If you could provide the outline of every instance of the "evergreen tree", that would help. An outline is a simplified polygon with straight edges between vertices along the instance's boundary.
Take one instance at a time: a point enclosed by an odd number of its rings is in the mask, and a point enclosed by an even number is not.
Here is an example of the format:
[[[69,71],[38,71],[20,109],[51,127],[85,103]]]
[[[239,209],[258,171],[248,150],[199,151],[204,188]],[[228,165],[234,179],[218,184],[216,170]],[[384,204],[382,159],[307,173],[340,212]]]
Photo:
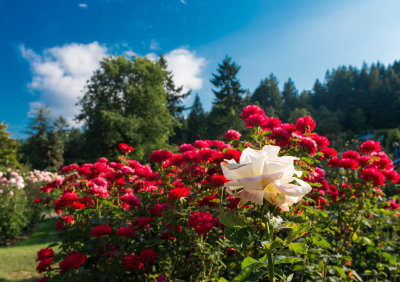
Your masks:
[[[198,95],[196,94],[194,102],[191,108],[191,111],[187,119],[187,135],[186,133],[188,143],[192,143],[196,140],[203,139],[205,139],[207,135],[207,116],[204,111]]]
[[[226,56],[220,65],[218,65],[217,74],[212,73],[213,78],[209,81],[214,85],[215,89],[212,90],[215,96],[212,109],[209,117],[209,132],[212,138],[221,138],[227,130],[232,129],[240,130],[244,129],[244,123],[241,119],[241,112],[244,107],[244,103],[243,96],[246,91],[242,88],[237,76],[240,68],[230,57]]]
[[[17,156],[18,144],[17,140],[10,137],[10,133],[6,131],[7,129],[7,125],[6,125],[2,122],[0,122],[0,167],[13,168],[17,167],[19,164],[17,160]]]
[[[84,142],[85,142],[83,134],[81,130],[77,128],[73,128],[68,131],[68,134],[65,142],[64,145],[64,152],[63,156],[65,165],[70,165],[68,164],[76,163],[81,164],[85,162],[84,155]]]
[[[298,103],[298,92],[291,78],[289,78],[287,82],[284,85],[283,91],[282,94],[283,101],[282,110],[282,118],[284,121],[288,121],[292,111],[295,109]]]
[[[267,116],[274,116],[278,117],[281,115],[282,103],[282,98],[279,91],[277,78],[271,73],[270,76],[261,81],[259,86],[257,87],[252,96],[252,102],[258,104],[265,112]]]
[[[122,142],[129,144],[135,148],[133,155],[138,160],[145,161],[153,150],[168,147],[167,142],[172,133],[173,127],[172,117],[167,106],[167,94],[165,87],[167,74],[159,62],[153,62],[146,58],[136,57],[128,59],[124,56],[111,56],[101,60],[100,67],[93,75],[87,85],[85,93],[79,104],[82,110],[76,119],[84,122],[85,150],[88,160],[96,160],[100,155],[112,158],[119,154],[118,144]]]
[[[24,141],[21,147],[21,151],[23,155],[22,160],[23,162],[31,164],[33,168],[42,170],[46,169],[55,171],[61,167],[63,163],[63,149],[64,145],[63,138],[59,131],[54,126],[49,108],[47,107],[40,107],[35,110],[36,111],[31,119],[28,132],[29,137]],[[65,118],[60,117],[58,120],[65,121]]]

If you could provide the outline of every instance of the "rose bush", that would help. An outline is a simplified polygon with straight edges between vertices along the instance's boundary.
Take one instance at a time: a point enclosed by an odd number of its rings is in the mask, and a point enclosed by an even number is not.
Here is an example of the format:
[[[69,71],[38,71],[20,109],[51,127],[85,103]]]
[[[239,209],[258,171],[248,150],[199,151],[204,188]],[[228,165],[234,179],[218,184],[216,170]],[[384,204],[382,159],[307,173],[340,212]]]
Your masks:
[[[365,278],[392,279],[399,274],[399,264],[394,254],[399,250],[399,228],[395,200],[386,201],[381,188],[389,181],[398,182],[399,176],[393,169],[391,162],[376,143],[364,144],[360,152],[338,153],[331,147],[328,139],[313,132],[316,124],[310,117],[300,118],[296,125],[283,123],[277,118],[267,117],[258,106],[247,106],[241,114],[250,132],[245,138],[235,131],[228,131],[225,137],[228,143],[218,140],[198,140],[192,144],[181,145],[177,154],[159,149],[150,156],[152,166],[144,165],[123,155],[115,162],[102,158],[93,164],[71,165],[62,168],[64,178],[49,183],[41,189],[46,195],[61,194],[54,202],[54,209],[61,215],[56,225],[61,242],[49,247],[57,254],[41,260],[37,266],[47,280],[102,280],[165,281],[181,279],[186,281],[233,280],[240,281],[275,280],[312,281],[329,279],[333,281]],[[125,154],[134,149],[123,143],[119,149]]]
[[[41,195],[40,187],[46,182],[51,181],[57,177],[57,175],[47,172],[34,170],[29,172],[14,171],[10,169],[2,171],[0,171],[0,245],[8,244],[9,240],[18,236],[29,226],[39,221],[46,209],[42,205],[38,205],[39,201],[38,196]],[[50,204],[50,198],[42,200],[49,202]]]

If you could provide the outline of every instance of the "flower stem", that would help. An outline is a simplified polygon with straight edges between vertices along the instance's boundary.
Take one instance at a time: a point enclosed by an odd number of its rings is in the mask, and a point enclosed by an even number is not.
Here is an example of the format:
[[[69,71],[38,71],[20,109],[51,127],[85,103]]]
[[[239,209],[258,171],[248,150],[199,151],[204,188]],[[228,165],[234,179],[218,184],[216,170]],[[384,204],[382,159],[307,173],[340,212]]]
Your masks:
[[[268,266],[269,280],[272,282],[274,281],[274,261],[271,252],[268,251],[267,256],[268,262]],[[267,228],[269,240],[272,241],[273,239],[273,233],[272,226],[270,226],[270,222],[268,219],[267,224]]]

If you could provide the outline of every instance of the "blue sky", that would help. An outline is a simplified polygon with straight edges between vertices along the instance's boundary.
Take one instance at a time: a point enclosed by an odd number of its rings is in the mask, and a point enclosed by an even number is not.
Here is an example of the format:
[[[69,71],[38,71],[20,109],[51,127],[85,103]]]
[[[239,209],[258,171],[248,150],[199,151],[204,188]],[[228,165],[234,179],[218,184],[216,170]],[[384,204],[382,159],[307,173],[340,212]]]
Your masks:
[[[74,105],[82,93],[83,85],[103,57],[112,54],[134,54],[151,58],[159,54],[165,54],[177,82],[199,94],[206,111],[211,108],[213,97],[209,80],[226,54],[242,67],[239,76],[243,87],[253,92],[261,80],[272,72],[279,79],[281,87],[290,76],[299,90],[311,89],[316,78],[323,80],[326,70],[349,64],[359,67],[365,62],[369,64],[379,61],[387,65],[400,58],[400,0],[338,0],[334,1],[316,0],[232,0],[228,1],[194,0],[41,0],[34,1],[18,0],[0,0],[0,96],[0,120],[10,125],[8,130],[22,139],[29,122],[29,112],[38,105],[49,105],[54,115],[63,115],[71,121],[79,109]],[[192,103],[194,95],[185,101],[188,106]]]

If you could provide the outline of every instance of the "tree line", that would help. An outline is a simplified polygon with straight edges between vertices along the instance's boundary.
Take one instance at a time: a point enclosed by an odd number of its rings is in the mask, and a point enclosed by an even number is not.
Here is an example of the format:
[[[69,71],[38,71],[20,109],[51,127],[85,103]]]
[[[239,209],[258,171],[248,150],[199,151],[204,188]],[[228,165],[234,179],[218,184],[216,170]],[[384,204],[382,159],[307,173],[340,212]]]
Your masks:
[[[28,163],[39,169],[57,169],[63,164],[78,162],[94,161],[100,156],[115,158],[118,154],[118,143],[126,143],[136,148],[131,157],[145,162],[152,151],[161,148],[175,151],[181,143],[191,143],[198,139],[220,139],[228,129],[246,131],[245,125],[241,118],[241,111],[246,105],[257,104],[265,111],[267,116],[279,117],[283,122],[295,123],[300,116],[311,115],[317,122],[317,133],[328,135],[347,131],[357,134],[361,134],[385,128],[396,128],[400,125],[400,60],[386,66],[379,63],[368,66],[365,63],[361,69],[350,66],[343,66],[327,72],[323,83],[317,79],[312,90],[299,92],[292,79],[288,79],[280,90],[278,79],[272,73],[264,78],[252,93],[243,87],[237,77],[240,67],[227,55],[219,65],[210,80],[213,86],[214,98],[210,112],[206,112],[197,93],[190,108],[184,106],[183,99],[192,94],[175,84],[172,73],[168,70],[166,59],[162,55],[155,61],[140,57],[128,58],[122,55],[104,58],[85,86],[84,93],[78,104],[80,111],[75,119],[82,124],[82,128],[71,128],[62,116],[53,120],[48,108],[39,108],[29,124],[28,139],[21,141],[18,150],[21,163]],[[400,131],[397,130],[393,139],[400,138]]]

